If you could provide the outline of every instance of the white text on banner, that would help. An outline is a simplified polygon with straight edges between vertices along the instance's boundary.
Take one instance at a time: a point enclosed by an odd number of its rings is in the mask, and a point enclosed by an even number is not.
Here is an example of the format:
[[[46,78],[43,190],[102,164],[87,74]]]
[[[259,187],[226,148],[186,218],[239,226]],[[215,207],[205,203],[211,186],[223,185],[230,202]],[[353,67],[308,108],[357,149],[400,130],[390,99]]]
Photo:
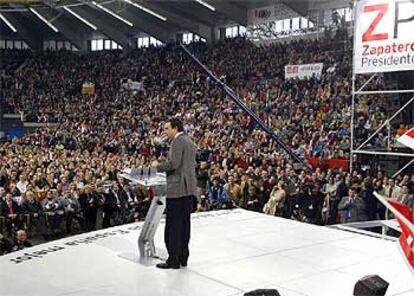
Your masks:
[[[314,64],[293,65],[289,65],[285,66],[285,79],[297,78],[301,79],[310,78],[314,76],[316,77],[320,77],[322,73],[323,67],[323,63],[318,63]]]

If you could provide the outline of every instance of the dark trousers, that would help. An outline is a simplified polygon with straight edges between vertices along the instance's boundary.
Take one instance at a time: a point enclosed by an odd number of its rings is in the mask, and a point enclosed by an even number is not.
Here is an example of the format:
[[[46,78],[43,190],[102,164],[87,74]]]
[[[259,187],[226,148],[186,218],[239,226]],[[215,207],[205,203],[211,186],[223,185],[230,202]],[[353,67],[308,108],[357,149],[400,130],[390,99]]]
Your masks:
[[[190,219],[193,203],[193,196],[185,196],[187,197],[175,198],[167,198],[166,209],[166,223],[164,237],[169,257],[167,263],[173,266],[179,266],[180,262],[186,264],[189,256],[189,250],[188,246],[190,238],[190,230],[191,226]]]
[[[93,207],[95,208],[90,208],[86,210],[84,214],[85,222],[85,227],[86,231],[93,231],[97,229],[96,225],[97,223],[97,208]]]
[[[111,226],[110,223],[111,218],[114,212],[114,209],[112,208],[108,208],[103,210],[104,216],[102,222],[102,226],[103,228],[107,228]]]

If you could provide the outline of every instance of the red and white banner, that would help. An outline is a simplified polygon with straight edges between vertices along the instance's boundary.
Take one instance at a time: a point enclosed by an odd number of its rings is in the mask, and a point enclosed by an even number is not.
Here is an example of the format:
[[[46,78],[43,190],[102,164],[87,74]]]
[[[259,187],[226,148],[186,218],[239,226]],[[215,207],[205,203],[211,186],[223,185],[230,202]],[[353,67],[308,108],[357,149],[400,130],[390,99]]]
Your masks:
[[[399,239],[399,243],[404,256],[407,262],[414,272],[414,217],[413,210],[409,208],[405,205],[392,199],[388,199],[380,195],[375,191],[374,194],[378,200],[392,212],[395,216],[401,228],[401,235]]]
[[[355,45],[354,60],[354,71],[358,74],[365,73],[401,71],[414,70],[414,35],[413,31],[414,23],[414,0],[357,0],[356,7]]]
[[[318,63],[314,64],[292,65],[286,65],[285,68],[285,79],[297,78],[301,79],[310,78],[314,76],[316,77],[320,77],[322,73],[323,67],[323,63]]]
[[[412,128],[403,135],[398,138],[397,141],[402,144],[414,150],[414,128]]]

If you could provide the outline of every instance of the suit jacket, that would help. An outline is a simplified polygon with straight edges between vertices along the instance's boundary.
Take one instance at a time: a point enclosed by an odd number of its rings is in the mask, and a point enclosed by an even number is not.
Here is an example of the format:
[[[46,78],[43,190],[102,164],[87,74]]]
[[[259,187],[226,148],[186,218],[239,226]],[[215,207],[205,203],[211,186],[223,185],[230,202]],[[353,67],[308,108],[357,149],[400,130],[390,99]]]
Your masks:
[[[21,211],[25,214],[35,214],[35,213],[39,215],[44,211],[40,202],[36,200],[33,200],[33,202],[30,202],[28,201],[22,204],[21,205]]]
[[[105,200],[103,206],[103,210],[107,211],[116,209],[117,207],[117,200],[115,194],[111,191],[107,193],[104,193],[104,196]]]
[[[180,134],[172,141],[167,160],[157,166],[158,171],[167,173],[167,198],[176,198],[193,195],[196,195],[196,172],[195,168],[196,162],[196,147],[192,140],[185,134]]]
[[[4,202],[0,203],[0,216],[3,216],[8,217],[9,213],[9,209],[8,205],[6,201],[2,201]],[[20,208],[17,203],[13,199],[12,203],[12,207],[14,215],[15,214],[20,214]]]
[[[349,196],[344,196],[341,200],[338,206],[339,213],[340,217],[340,221],[341,223],[345,223],[361,221],[366,221],[367,219],[365,212],[365,204],[363,200],[359,196],[355,197],[351,202]]]

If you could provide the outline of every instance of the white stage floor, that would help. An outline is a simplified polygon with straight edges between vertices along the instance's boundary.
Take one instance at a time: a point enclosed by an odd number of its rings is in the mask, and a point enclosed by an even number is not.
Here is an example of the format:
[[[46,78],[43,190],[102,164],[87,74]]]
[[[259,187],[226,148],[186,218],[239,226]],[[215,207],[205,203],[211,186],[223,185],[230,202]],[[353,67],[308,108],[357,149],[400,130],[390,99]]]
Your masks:
[[[192,219],[192,234],[189,267],[178,270],[161,270],[151,266],[145,266],[123,258],[127,254],[137,252],[137,239],[142,223],[125,225],[52,242],[0,257],[0,296],[37,295],[65,295],[90,296],[94,295],[197,296],[238,296],[247,291],[259,288],[276,288],[282,296],[351,296],[356,282],[362,277],[369,274],[377,274],[389,282],[388,296],[414,296],[414,276],[407,266],[395,242],[385,241],[348,232],[305,224],[237,209],[238,210],[193,214]],[[163,237],[164,224],[161,224],[156,234],[156,246],[164,248]]]

